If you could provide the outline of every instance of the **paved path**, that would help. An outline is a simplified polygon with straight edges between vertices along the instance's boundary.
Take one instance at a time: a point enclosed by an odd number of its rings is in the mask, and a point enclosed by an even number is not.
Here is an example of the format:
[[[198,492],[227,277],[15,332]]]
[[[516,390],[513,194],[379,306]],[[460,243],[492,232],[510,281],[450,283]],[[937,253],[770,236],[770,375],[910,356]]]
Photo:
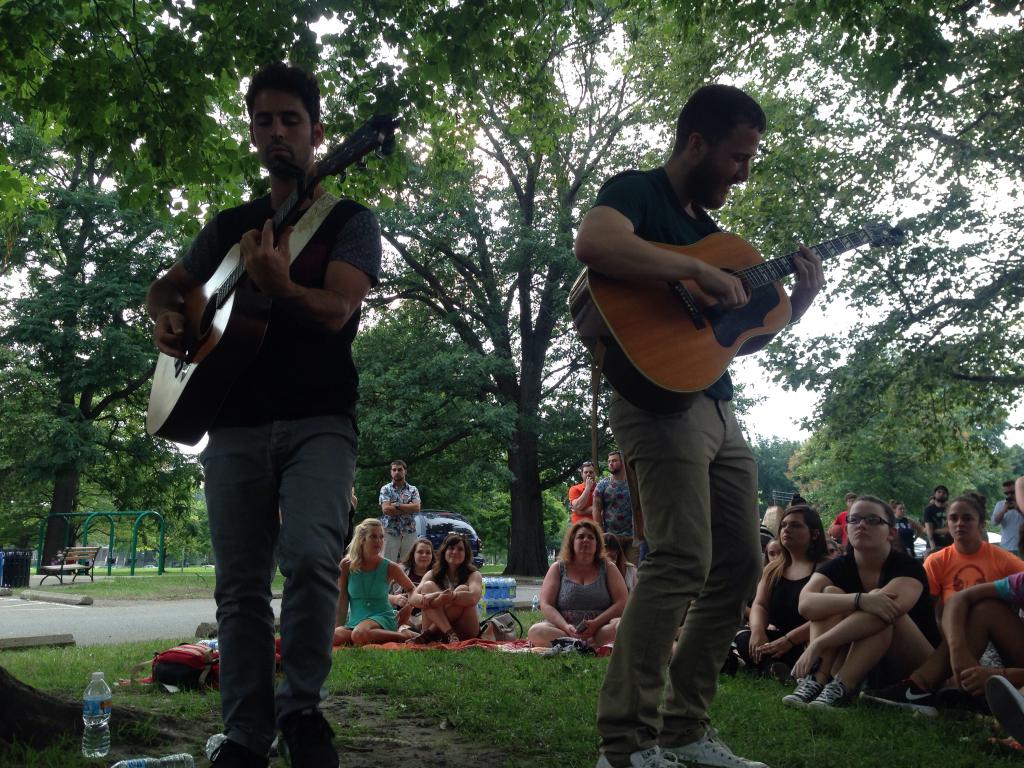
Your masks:
[[[105,643],[150,640],[171,640],[193,637],[199,623],[214,621],[216,609],[213,599],[146,601],[99,601],[89,606],[71,606],[25,600],[16,597],[0,598],[0,638],[72,633],[77,645],[92,645]],[[518,588],[518,600],[528,604],[540,587],[523,585]],[[281,600],[273,600],[274,615],[279,617]]]

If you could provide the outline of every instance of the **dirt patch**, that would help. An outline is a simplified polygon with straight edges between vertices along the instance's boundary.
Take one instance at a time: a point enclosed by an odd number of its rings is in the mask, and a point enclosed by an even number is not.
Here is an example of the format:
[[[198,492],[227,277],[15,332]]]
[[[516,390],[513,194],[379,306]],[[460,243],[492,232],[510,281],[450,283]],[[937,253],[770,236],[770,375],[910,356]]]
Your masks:
[[[335,732],[341,768],[386,768],[392,766],[415,768],[463,768],[467,765],[490,765],[499,768],[507,761],[507,753],[471,740],[445,717],[407,710],[404,705],[391,702],[383,695],[330,695],[321,705],[321,710]],[[219,716],[212,714],[192,721],[158,717],[153,729],[123,730],[115,734],[111,751],[107,759],[111,762],[133,756],[170,754],[180,752],[192,753],[198,766],[208,765],[203,748],[208,737],[222,728]],[[271,768],[284,768],[287,764],[282,756],[271,759]]]
[[[320,707],[335,730],[341,768],[378,768],[382,766],[413,766],[427,768],[462,768],[468,765],[503,766],[507,758],[507,752],[485,746],[468,738],[442,716],[413,712],[387,701],[384,696],[331,696]]]

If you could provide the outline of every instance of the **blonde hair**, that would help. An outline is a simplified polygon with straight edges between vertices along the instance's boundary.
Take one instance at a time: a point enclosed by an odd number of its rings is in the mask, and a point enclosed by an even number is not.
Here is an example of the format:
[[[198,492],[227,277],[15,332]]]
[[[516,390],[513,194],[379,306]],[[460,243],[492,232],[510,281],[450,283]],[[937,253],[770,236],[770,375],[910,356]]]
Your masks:
[[[383,526],[379,519],[373,518],[367,518],[362,521],[356,526],[353,538],[349,545],[347,552],[351,570],[357,572],[362,570],[363,550],[363,546],[368,536],[370,529],[377,528],[383,529]]]

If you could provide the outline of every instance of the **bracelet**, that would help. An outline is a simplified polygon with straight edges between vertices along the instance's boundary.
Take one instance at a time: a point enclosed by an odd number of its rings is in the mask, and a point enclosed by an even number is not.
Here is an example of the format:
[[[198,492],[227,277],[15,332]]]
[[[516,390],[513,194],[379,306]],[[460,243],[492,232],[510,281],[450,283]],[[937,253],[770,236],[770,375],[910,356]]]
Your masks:
[[[855,597],[854,606],[854,610],[859,610],[859,607],[862,594],[861,592],[857,592]]]

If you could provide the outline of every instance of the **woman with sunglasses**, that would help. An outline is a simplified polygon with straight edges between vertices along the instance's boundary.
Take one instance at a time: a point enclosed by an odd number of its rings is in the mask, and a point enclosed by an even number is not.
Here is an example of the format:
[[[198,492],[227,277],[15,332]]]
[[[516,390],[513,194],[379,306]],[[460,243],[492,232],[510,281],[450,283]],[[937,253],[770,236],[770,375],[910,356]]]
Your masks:
[[[788,677],[790,668],[799,657],[810,636],[810,624],[799,613],[798,604],[801,591],[811,578],[816,567],[827,560],[826,535],[818,513],[808,506],[793,506],[785,510],[779,523],[779,554],[768,562],[761,577],[750,613],[749,627],[740,631],[734,641],[738,654],[747,666],[782,677]]]
[[[823,564],[800,593],[799,613],[810,621],[810,642],[792,669],[798,681],[795,691],[782,699],[787,706],[840,707],[848,705],[863,680],[877,668],[874,678],[893,682],[906,676],[928,657],[941,640],[929,598],[927,577],[921,565],[894,546],[896,535],[894,511],[882,500],[873,496],[861,496],[852,504],[847,521],[849,544],[846,554]]]
[[[482,576],[471,561],[471,552],[467,539],[456,533],[449,533],[438,550],[434,566],[422,579],[414,594],[413,603],[417,597],[421,601],[423,634],[409,642],[419,644],[434,642],[454,643],[479,636],[479,622],[477,607],[482,595]]]

